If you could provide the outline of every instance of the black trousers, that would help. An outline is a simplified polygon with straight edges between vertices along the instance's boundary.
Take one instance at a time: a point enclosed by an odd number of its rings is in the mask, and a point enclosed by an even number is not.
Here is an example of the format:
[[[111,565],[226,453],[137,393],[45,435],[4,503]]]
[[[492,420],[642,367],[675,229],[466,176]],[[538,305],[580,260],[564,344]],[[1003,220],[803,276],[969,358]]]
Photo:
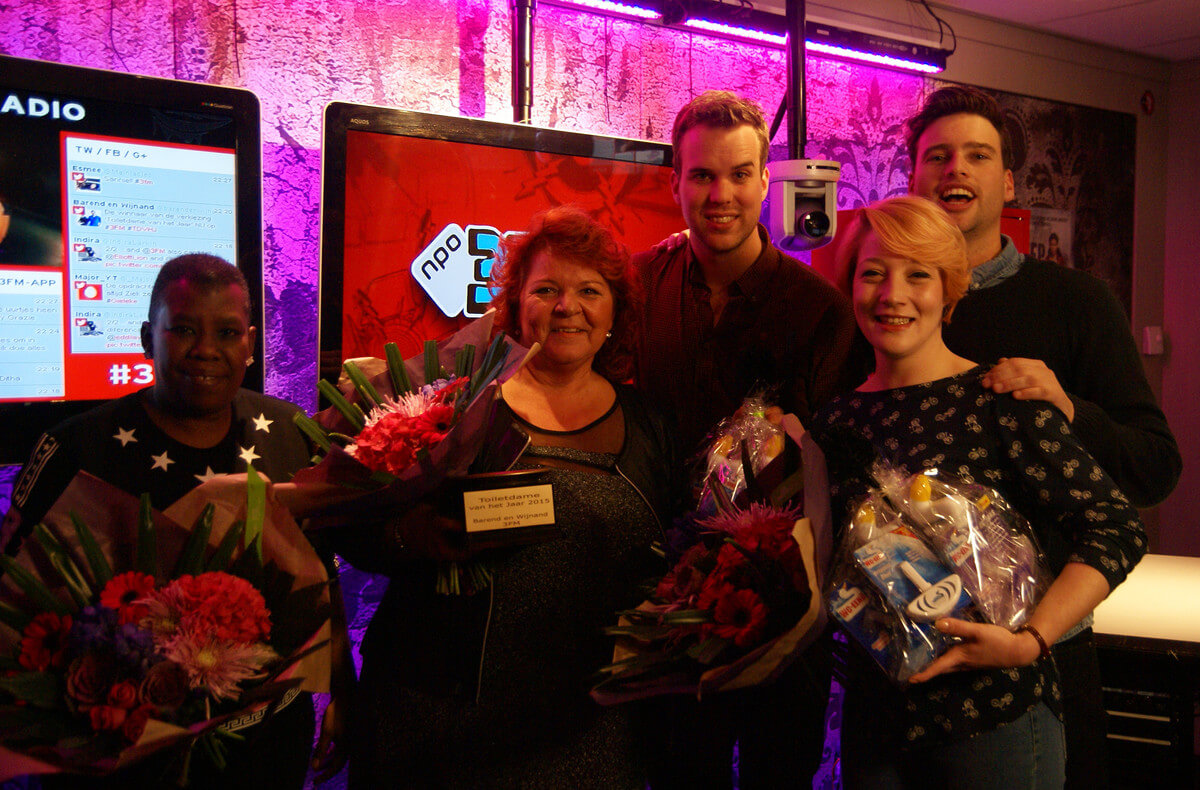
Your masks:
[[[1092,629],[1087,629],[1074,637],[1053,647],[1052,654],[1059,672],[1063,697],[1066,750],[1066,777],[1065,790],[1106,790],[1109,786],[1109,772],[1107,757],[1106,717],[1097,651],[1094,645]]]

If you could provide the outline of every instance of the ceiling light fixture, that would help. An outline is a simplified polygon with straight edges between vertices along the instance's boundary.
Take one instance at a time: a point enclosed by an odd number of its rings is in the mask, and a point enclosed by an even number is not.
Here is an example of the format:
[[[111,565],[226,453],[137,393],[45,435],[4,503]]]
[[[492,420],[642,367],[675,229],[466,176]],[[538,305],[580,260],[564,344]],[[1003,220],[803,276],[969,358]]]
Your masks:
[[[773,47],[786,47],[786,21],[780,15],[708,0],[693,0],[684,4],[676,0],[644,0],[640,5],[609,0],[544,0],[547,4],[580,9],[639,21],[663,24],[665,12],[684,9],[688,15],[670,26]],[[810,20],[805,25],[807,49],[831,57],[927,74],[945,71],[947,54],[952,50],[869,31],[862,31]]]

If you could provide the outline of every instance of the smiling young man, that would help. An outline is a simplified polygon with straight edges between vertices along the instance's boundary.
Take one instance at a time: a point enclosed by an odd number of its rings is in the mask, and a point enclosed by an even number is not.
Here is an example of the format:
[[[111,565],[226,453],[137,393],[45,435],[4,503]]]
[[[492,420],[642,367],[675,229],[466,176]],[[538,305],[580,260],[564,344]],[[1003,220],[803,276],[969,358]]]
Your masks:
[[[1178,448],[1146,378],[1126,315],[1108,286],[1090,275],[1020,254],[999,228],[1003,205],[1014,197],[1014,184],[1002,110],[992,97],[971,87],[953,86],[934,91],[908,123],[907,146],[913,165],[909,191],[932,200],[945,209],[967,239],[971,286],[944,331],[945,342],[955,353],[983,364],[996,363],[984,382],[997,392],[1012,392],[1015,398],[1048,401],[1065,413],[1073,431],[1133,504],[1146,508],[1163,500],[1173,490],[1182,468]],[[1054,648],[1063,683],[1068,758],[1067,788],[1106,787],[1104,719],[1097,662],[1088,618]],[[1065,546],[1045,546],[1057,571],[1065,560]]]
[[[759,220],[767,188],[768,131],[760,107],[727,91],[706,91],[679,110],[673,126],[674,171],[671,184],[689,230],[688,244],[669,250],[657,248],[634,257],[645,299],[642,339],[636,362],[637,388],[675,425],[679,448],[688,457],[721,419],[731,416],[755,386],[769,386],[778,405],[807,423],[816,408],[852,382],[844,370],[856,329],[848,302],[829,282],[774,247]],[[733,743],[739,743],[739,781],[742,788],[791,786],[814,773],[821,756],[829,672],[829,646],[820,641],[771,686],[728,694],[702,705],[677,701],[665,754],[667,772],[654,786],[730,788]]]
[[[682,108],[675,119],[672,138],[674,152],[673,193],[690,231],[687,245],[670,250],[656,249],[635,256],[632,263],[640,271],[645,300],[643,337],[637,360],[637,387],[677,425],[680,445],[685,455],[695,451],[700,440],[723,418],[732,415],[755,384],[774,386],[779,407],[806,422],[815,408],[850,383],[843,372],[854,335],[854,323],[847,301],[827,281],[774,247],[759,220],[767,188],[767,128],[759,106],[726,91],[706,91]]]

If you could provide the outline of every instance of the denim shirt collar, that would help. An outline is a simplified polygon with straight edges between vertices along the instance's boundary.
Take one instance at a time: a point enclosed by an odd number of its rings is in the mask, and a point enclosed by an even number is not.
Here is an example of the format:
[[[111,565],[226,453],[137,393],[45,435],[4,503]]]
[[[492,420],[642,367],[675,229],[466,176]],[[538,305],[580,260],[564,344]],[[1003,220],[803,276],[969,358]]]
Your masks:
[[[1019,269],[1023,261],[1023,257],[1016,248],[1011,238],[1006,235],[1001,234],[1002,248],[998,255],[986,262],[974,268],[971,273],[971,281],[968,290],[978,290],[996,285],[1015,274]]]

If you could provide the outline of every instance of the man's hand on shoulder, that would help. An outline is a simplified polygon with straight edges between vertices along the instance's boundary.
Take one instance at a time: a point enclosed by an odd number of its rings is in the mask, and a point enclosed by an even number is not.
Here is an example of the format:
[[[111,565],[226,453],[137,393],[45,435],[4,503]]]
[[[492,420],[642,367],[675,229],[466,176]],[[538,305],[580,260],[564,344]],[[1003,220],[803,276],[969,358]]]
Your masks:
[[[997,393],[1011,393],[1017,400],[1040,400],[1049,402],[1059,408],[1067,418],[1068,422],[1072,422],[1075,415],[1074,405],[1062,387],[1053,371],[1041,360],[1022,358],[1003,358],[983,377],[982,384]]]
[[[667,253],[672,252],[686,245],[689,240],[689,230],[685,230],[675,233],[667,237],[656,244],[650,249],[653,254]]]

